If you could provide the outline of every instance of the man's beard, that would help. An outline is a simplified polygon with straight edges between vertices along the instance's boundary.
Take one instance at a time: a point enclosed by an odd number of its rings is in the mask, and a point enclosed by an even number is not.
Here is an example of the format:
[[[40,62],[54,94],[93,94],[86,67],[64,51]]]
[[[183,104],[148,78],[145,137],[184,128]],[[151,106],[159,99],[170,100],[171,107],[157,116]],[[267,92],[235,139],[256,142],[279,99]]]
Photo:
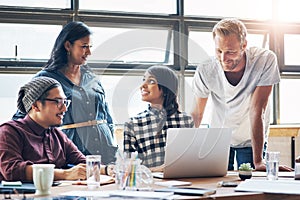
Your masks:
[[[223,64],[222,66],[224,70],[224,71],[231,72],[235,69],[236,69],[243,59],[243,55],[244,57],[243,52],[245,51],[241,51],[241,53],[239,59],[240,60],[233,60],[233,63],[231,67],[226,67],[226,69],[225,71]],[[221,60],[220,63],[222,63]]]

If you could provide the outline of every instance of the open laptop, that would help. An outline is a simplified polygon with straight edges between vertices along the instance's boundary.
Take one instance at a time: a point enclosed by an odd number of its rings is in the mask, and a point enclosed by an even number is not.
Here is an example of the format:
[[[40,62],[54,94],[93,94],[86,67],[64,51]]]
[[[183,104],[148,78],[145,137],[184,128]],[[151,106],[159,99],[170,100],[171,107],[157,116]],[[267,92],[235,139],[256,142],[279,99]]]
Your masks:
[[[175,178],[198,177],[208,177],[223,176],[227,173],[229,153],[232,130],[229,128],[170,128],[167,135],[165,155],[165,165],[164,172],[156,173],[158,172],[153,173],[153,176],[159,178]]]

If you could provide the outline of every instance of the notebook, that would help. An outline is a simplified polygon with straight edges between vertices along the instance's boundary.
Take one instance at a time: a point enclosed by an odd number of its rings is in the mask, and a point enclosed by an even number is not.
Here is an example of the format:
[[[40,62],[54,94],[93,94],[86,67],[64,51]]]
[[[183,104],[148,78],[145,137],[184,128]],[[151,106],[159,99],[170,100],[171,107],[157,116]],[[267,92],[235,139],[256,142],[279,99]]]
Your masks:
[[[0,192],[1,194],[3,193],[10,194],[17,193],[14,191],[17,191],[19,193],[35,193],[35,187],[33,183],[22,183],[22,185],[4,185],[4,187],[1,183],[0,186]]]
[[[199,177],[212,177],[223,176],[227,173],[229,153],[232,130],[229,128],[169,128],[167,136],[165,154],[165,163],[164,172],[157,172],[153,173],[153,176],[159,178],[176,178]]]

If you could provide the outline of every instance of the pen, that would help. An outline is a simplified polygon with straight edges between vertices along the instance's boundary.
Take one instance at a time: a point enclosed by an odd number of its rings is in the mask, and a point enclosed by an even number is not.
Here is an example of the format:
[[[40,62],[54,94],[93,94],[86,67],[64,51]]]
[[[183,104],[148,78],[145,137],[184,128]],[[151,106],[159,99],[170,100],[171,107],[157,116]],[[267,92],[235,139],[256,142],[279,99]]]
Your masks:
[[[71,168],[75,166],[74,164],[67,164],[67,167],[70,168]]]

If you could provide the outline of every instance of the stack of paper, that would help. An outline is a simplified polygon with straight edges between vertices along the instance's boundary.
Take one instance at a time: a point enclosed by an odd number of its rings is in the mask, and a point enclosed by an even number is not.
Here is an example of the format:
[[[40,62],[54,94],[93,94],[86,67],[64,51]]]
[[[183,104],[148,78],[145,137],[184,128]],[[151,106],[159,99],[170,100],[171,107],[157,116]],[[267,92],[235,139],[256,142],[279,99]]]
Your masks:
[[[273,181],[267,180],[263,180],[247,179],[239,184],[235,189],[235,191],[239,191],[256,192],[270,193],[285,194],[295,194],[300,195],[300,181],[292,180],[279,180]]]
[[[144,191],[137,191],[119,190],[115,190],[111,191],[73,191],[60,194],[61,196],[72,197],[76,196],[77,197],[118,197],[129,198],[148,199],[174,199],[174,197],[175,197],[173,192],[164,192]]]
[[[131,198],[148,199],[173,199],[174,192],[162,192],[144,191],[131,191],[121,190],[117,190],[115,191],[108,192],[110,193],[110,197],[122,197]]]
[[[295,174],[295,172],[294,171],[290,172],[283,171],[279,171],[278,173],[278,177],[285,177],[294,178]],[[252,177],[266,177],[266,172],[264,171],[253,171],[252,173]],[[236,171],[228,171],[227,174],[227,176],[238,176],[238,173],[240,172]]]
[[[169,180],[171,181],[165,181],[155,182],[156,185],[165,186],[165,187],[180,186],[188,186],[193,184],[191,182],[183,181],[173,180]]]
[[[113,177],[105,175],[100,175],[100,185],[104,185],[114,183],[115,181],[115,179]],[[65,184],[80,185],[87,185],[87,184],[86,180],[70,181],[66,180],[62,180],[61,182],[60,180],[60,183]]]

